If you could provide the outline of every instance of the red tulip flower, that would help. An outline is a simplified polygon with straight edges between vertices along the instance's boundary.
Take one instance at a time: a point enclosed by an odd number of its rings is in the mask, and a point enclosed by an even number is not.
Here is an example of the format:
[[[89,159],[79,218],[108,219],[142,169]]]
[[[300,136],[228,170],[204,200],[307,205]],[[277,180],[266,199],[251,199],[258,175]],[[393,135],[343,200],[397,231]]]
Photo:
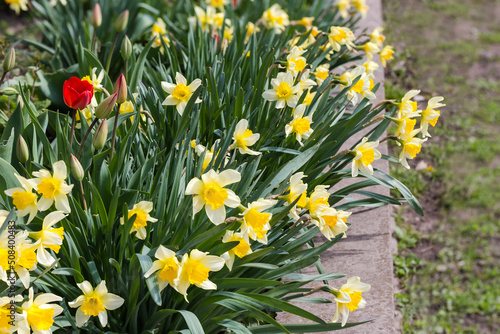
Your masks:
[[[63,96],[65,104],[69,107],[73,109],[77,109],[81,110],[87,107],[91,102],[93,96],[93,92],[94,88],[92,84],[85,80],[81,80],[77,77],[72,77],[64,82],[63,91]]]

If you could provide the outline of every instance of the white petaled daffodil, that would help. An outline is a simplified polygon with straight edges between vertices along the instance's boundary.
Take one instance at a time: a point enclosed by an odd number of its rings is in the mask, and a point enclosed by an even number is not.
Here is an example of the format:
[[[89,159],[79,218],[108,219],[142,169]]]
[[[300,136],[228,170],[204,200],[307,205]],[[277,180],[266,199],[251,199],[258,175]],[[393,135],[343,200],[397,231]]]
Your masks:
[[[66,217],[66,215],[61,211],[56,211],[48,214],[43,221],[42,230],[38,232],[30,232],[29,236],[37,241],[38,246],[37,249],[37,261],[47,267],[51,266],[56,260],[45,248],[52,249],[57,254],[59,251],[64,239],[64,227],[52,228],[54,225]]]
[[[232,146],[237,148],[241,154],[258,155],[262,153],[260,152],[251,150],[249,147],[255,144],[260,138],[260,134],[256,133],[254,134],[248,127],[248,120],[242,118],[237,124],[234,131],[233,138],[234,142]]]
[[[2,297],[0,299],[0,334],[8,334],[15,333],[18,328],[18,322],[23,319],[22,315],[15,310],[14,309],[14,313],[11,313],[11,305],[14,305],[17,309],[17,306],[13,303],[20,303],[24,298],[20,295],[15,295],[13,298],[8,296]]]
[[[182,74],[177,72],[176,75],[176,84],[171,83],[164,81],[161,82],[161,85],[164,91],[170,94],[163,102],[162,105],[175,105],[178,113],[182,116],[185,109],[190,99],[193,94],[198,88],[202,83],[201,79],[196,79],[188,85],[186,78]],[[200,99],[198,97],[195,103],[200,103],[203,101]]]
[[[264,99],[268,101],[277,101],[276,106],[277,109],[281,109],[288,105],[290,107],[294,108],[297,104],[299,98],[298,94],[300,93],[300,84],[294,85],[294,78],[291,72],[282,72],[278,73],[277,77],[271,80],[272,89],[266,90],[263,94]]]
[[[348,279],[347,283],[343,285],[339,290],[331,289],[330,292],[335,296],[335,300],[337,305],[337,309],[334,317],[331,322],[337,322],[340,317],[340,313],[342,316],[342,327],[345,326],[348,319],[349,313],[355,311],[355,310],[364,308],[366,305],[366,301],[362,297],[362,293],[370,290],[371,286],[368,284],[361,282],[359,277],[355,276]]]
[[[207,215],[211,222],[218,225],[224,222],[226,215],[226,210],[225,206],[235,208],[240,205],[240,199],[232,190],[223,188],[227,185],[241,181],[241,174],[235,170],[230,169],[218,173],[213,170],[211,170],[201,176],[201,180],[197,178],[193,178],[187,185],[185,195],[196,195],[193,198],[193,215],[196,215],[204,206]]]
[[[90,282],[85,281],[76,285],[82,290],[83,294],[78,297],[75,301],[67,303],[71,308],[77,308],[75,319],[78,327],[82,327],[90,318],[92,316],[97,316],[103,328],[107,325],[108,319],[107,310],[114,310],[122,306],[124,302],[123,298],[117,295],[108,292],[104,279],[94,290]]]
[[[370,42],[374,43],[375,44],[379,47],[382,47],[384,42],[386,38],[384,34],[382,33],[384,29],[383,27],[378,27],[374,29],[371,34],[367,35],[370,37]]]
[[[396,122],[398,126],[398,127],[394,135],[400,139],[401,139],[408,136],[409,133],[413,131],[416,124],[416,119],[408,118],[404,119],[397,119]]]
[[[352,162],[352,177],[356,177],[358,174],[358,170],[360,170],[366,174],[373,175],[373,168],[372,163],[376,160],[381,159],[381,153],[375,148],[379,146],[379,141],[369,142],[367,137],[364,137],[360,143],[354,148],[355,156]]]
[[[188,20],[189,24],[195,27],[198,23],[203,30],[203,31],[208,32],[212,29],[221,29],[224,22],[224,12],[217,13],[215,6],[207,6],[206,12],[203,8],[195,5],[195,11],[196,17],[189,17]]]
[[[310,126],[312,122],[313,124],[312,118],[312,114],[308,116],[304,117],[305,108],[306,106],[305,104],[301,104],[294,109],[293,114],[293,120],[285,126],[285,131],[286,137],[293,133],[295,134],[297,140],[301,146],[303,146],[302,139],[308,139],[313,132]]]
[[[167,31],[165,22],[160,18],[158,18],[153,25],[151,33],[155,40],[153,44],[154,49],[155,48],[160,47],[160,53],[164,54],[164,50],[162,40],[163,40],[168,47],[170,44],[170,40],[167,35]]]
[[[17,211],[16,213],[18,217],[23,217],[29,215],[27,223],[28,225],[36,215],[38,211],[37,202],[37,194],[33,192],[33,184],[29,182],[26,178],[22,177],[17,174],[14,174],[17,179],[22,187],[17,187],[5,190],[5,195],[12,197],[13,201],[13,205],[16,207]]]
[[[159,260],[154,260],[152,267],[145,273],[144,277],[147,278],[156,272],[157,279],[159,283],[160,292],[164,289],[169,285],[174,288],[174,281],[178,276],[180,265],[175,253],[171,250],[161,245],[160,245],[155,253],[155,257]]]
[[[302,56],[306,51],[296,46],[295,45],[287,56],[287,71],[291,72],[294,76],[298,74],[300,72],[306,67],[307,63],[306,58]]]
[[[264,244],[268,243],[267,234],[271,227],[269,223],[272,217],[271,213],[261,212],[268,209],[275,205],[277,202],[276,200],[262,199],[262,198],[249,204],[245,211],[241,214],[243,217],[243,223],[241,226],[241,232],[246,238],[246,240],[251,239],[259,242]]]
[[[319,185],[315,187],[315,188],[312,194],[307,198],[307,202],[305,207],[309,212],[311,216],[322,210],[325,207],[329,207],[329,203],[328,200],[331,194],[327,190],[328,187],[324,185]]]
[[[310,72],[310,70],[308,69],[304,71],[303,71],[299,79],[300,89],[299,96],[306,90],[308,90],[314,86],[318,85],[317,84],[315,81],[309,78]]]
[[[342,18],[344,18],[344,19],[348,17],[350,8],[351,8],[351,0],[338,0],[337,4],[336,5]]]
[[[7,1],[4,1],[8,4],[9,4],[10,9],[16,12],[16,15],[19,15],[21,10],[24,11],[28,11],[28,5],[27,7],[28,0],[11,0]]]
[[[379,67],[378,63],[375,62],[371,60],[367,60],[362,66],[364,67],[367,75],[373,75],[374,71],[378,69]]]
[[[37,267],[37,257],[35,251],[39,243],[33,243],[28,239],[29,233],[28,231],[23,231],[15,234],[15,258],[14,270],[26,289],[30,287],[30,276],[29,271],[34,271]],[[8,229],[5,229],[0,236],[0,278],[7,283],[7,273],[11,267],[8,258],[10,248],[8,242],[9,238]]]
[[[397,118],[401,119],[402,118],[407,118],[407,114],[409,114],[417,111],[417,102],[410,100],[419,94],[421,90],[410,90],[405,94],[400,103],[396,103],[395,105],[399,107]]]
[[[334,51],[339,52],[344,44],[350,51],[356,47],[354,43],[355,37],[354,33],[350,29],[346,27],[332,26],[328,35],[330,45]]]
[[[218,8],[223,11],[224,9],[224,5],[226,5],[230,3],[230,0],[206,0],[206,4],[210,6],[212,6]]]
[[[174,286],[178,292],[182,294],[187,302],[187,289],[193,284],[205,290],[217,290],[217,285],[208,279],[210,270],[214,272],[220,270],[224,267],[225,261],[222,257],[210,255],[207,255],[208,253],[193,249],[189,255],[184,253],[180,266],[179,276],[174,281]]]
[[[153,203],[148,201],[142,201],[134,205],[132,209],[128,211],[128,215],[127,220],[134,215],[136,215],[135,220],[131,229],[130,233],[137,232],[136,235],[137,238],[143,240],[146,238],[146,227],[148,221],[153,223],[158,221],[158,219],[152,217],[148,214],[153,210]],[[125,217],[120,217],[120,224],[123,225],[125,224]]]
[[[370,42],[368,42],[363,45],[356,47],[359,49],[365,51],[367,59],[368,60],[372,60],[374,55],[380,52],[380,48],[377,45],[377,44]]]
[[[309,88],[303,101],[305,105],[309,106],[311,105],[316,94],[316,92],[311,92],[311,88],[310,90]]]
[[[223,243],[234,242],[239,242],[235,247],[220,256],[225,260],[227,268],[231,271],[235,261],[235,257],[242,258],[247,255],[252,253],[252,251],[247,237],[243,233],[239,233],[229,230],[227,230],[224,236],[222,241]]]
[[[53,175],[47,170],[43,169],[37,172],[33,172],[33,174],[36,178],[29,180],[36,189],[38,193],[42,195],[38,202],[38,211],[44,211],[50,208],[55,201],[56,210],[66,213],[70,213],[71,211],[67,195],[71,192],[73,185],[68,185],[65,181],[67,177],[67,168],[64,161],[60,160],[53,164]]]
[[[376,98],[375,94],[371,91],[374,85],[373,82],[373,76],[366,73],[366,69],[362,66],[358,66],[353,70],[349,72],[344,73],[338,80],[342,81],[344,86],[351,86],[347,94],[348,100],[354,105],[358,104],[359,99],[359,95],[370,100]],[[359,80],[353,85],[352,84],[359,76]]]
[[[321,233],[329,240],[330,240],[340,234],[344,233],[345,238],[345,232],[348,230],[347,219],[352,213],[325,206],[321,206],[320,209],[315,211],[315,215],[312,216],[313,218],[312,222],[319,227]]]
[[[50,304],[53,302],[59,302],[63,300],[63,298],[51,293],[43,293],[34,298],[33,286],[29,290],[29,299],[21,305],[23,318],[18,324],[18,334],[30,334],[32,330],[36,334],[51,334],[52,332],[51,328],[54,323],[54,318],[63,312],[63,308],[56,304]]]
[[[102,91],[103,87],[101,83],[104,78],[104,73],[105,75],[104,68],[100,70],[99,75],[96,75],[97,69],[98,68],[94,67],[91,72],[91,75],[86,76],[81,79],[81,80],[85,80],[93,85],[95,91]]]
[[[387,45],[380,51],[380,60],[384,68],[385,67],[386,67],[388,61],[394,59],[394,53],[395,51],[393,46]]]
[[[287,191],[290,192],[286,195],[278,197],[284,200],[289,204],[292,204],[300,195],[300,198],[295,205],[301,208],[305,208],[307,201],[307,184],[304,184],[302,180],[304,177],[308,177],[302,172],[298,172],[290,177],[290,185]]]
[[[366,4],[366,0],[352,0],[352,4],[355,8],[361,15],[363,18],[366,17],[367,11],[368,13],[369,8]]]
[[[268,27],[274,29],[275,33],[279,33],[283,32],[290,23],[288,14],[277,4],[273,4],[268,10],[266,10],[263,14],[262,18]]]
[[[433,128],[436,124],[440,116],[440,111],[435,109],[447,106],[440,102],[444,100],[444,97],[438,96],[430,99],[428,102],[427,108],[421,112],[421,128],[422,136],[426,137],[430,137],[428,130],[429,123]]]
[[[317,67],[313,74],[315,77],[318,84],[319,85],[321,85],[327,78],[329,74],[329,64],[324,64]]]
[[[400,135],[398,141],[403,147],[401,152],[399,156],[399,161],[405,168],[410,169],[407,159],[412,159],[416,157],[418,153],[420,153],[423,142],[427,141],[428,138],[421,139],[415,136],[420,133],[421,129],[412,130],[409,128],[405,134]]]

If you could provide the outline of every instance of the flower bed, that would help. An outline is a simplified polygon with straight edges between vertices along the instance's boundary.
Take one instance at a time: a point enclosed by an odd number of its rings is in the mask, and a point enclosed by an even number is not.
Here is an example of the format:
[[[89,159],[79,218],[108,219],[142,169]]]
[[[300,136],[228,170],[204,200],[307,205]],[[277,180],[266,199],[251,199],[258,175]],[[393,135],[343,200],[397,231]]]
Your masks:
[[[374,57],[391,60],[393,49],[385,45],[381,28],[368,34],[358,33],[355,25],[368,9],[362,0],[328,3],[321,1],[202,1],[182,1],[160,6],[154,1],[127,1],[115,3],[32,1],[32,12],[42,29],[42,42],[24,40],[45,53],[46,64],[37,69],[35,85],[24,77],[6,77],[15,65],[15,48],[6,51],[0,88],[3,94],[18,97],[16,102],[8,101],[10,110],[2,135],[5,144],[0,152],[1,207],[0,276],[2,280],[1,329],[8,333],[85,331],[89,332],[140,333],[188,332],[193,333],[268,333],[329,331],[356,325],[347,322],[349,313],[365,306],[362,296],[371,286],[357,277],[337,281],[344,275],[324,272],[318,256],[348,234],[350,209],[363,206],[370,207],[407,202],[419,213],[423,211],[407,187],[392,177],[373,168],[372,162],[380,158],[409,167],[408,160],[416,156],[438,118],[442,97],[432,98],[424,111],[412,99],[419,91],[411,91],[400,101],[385,101],[375,106],[369,103],[379,85],[373,85]],[[289,302],[293,300],[314,303],[336,302],[338,308],[331,324]],[[385,139],[395,140],[403,146],[399,159],[380,154],[376,147],[392,121],[398,128]],[[313,321],[306,325],[277,323],[274,314],[282,310]],[[395,199],[362,189],[375,185],[398,189],[403,197]],[[351,149],[343,149],[344,142],[370,125],[368,133]],[[347,177],[360,180],[332,193],[327,190]],[[318,275],[300,274],[300,269],[316,264]],[[329,241],[315,246],[313,239],[320,232]],[[331,300],[313,297],[317,291],[331,292]],[[36,102],[47,98],[49,109],[38,108]],[[22,1],[10,5],[14,9],[25,10]],[[366,197],[354,201],[349,195],[355,193]],[[303,287],[315,281],[316,289]]]

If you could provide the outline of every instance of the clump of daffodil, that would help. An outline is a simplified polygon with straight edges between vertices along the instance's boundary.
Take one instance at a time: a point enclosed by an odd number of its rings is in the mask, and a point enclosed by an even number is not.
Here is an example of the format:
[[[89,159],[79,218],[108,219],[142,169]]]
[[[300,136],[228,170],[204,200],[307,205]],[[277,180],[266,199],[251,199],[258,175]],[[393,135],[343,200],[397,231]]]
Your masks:
[[[447,106],[440,102],[444,100],[444,98],[440,96],[437,96],[432,98],[428,101],[427,108],[421,112],[421,130],[422,136],[426,137],[430,137],[428,130],[428,125],[435,126],[440,116],[440,111],[435,109]]]
[[[422,139],[415,136],[420,133],[421,129],[412,130],[412,129],[415,124],[416,123],[412,122],[405,132],[405,133],[400,135],[397,142],[402,146],[402,150],[399,156],[399,161],[405,168],[410,169],[407,159],[414,159],[421,150],[422,144],[424,142],[428,139],[426,138]]]
[[[38,245],[37,243],[33,243],[28,239],[29,233],[28,231],[24,231],[16,233],[14,238],[15,244],[14,264],[12,266],[9,259],[9,250],[12,250],[12,246],[9,246],[8,241],[13,239],[9,239],[9,233],[7,228],[0,235],[0,278],[7,283],[7,272],[13,267],[14,270],[26,289],[30,286],[30,271],[34,271],[37,267],[37,256],[35,252]],[[2,214],[1,219],[5,220],[6,215]]]
[[[348,230],[347,219],[351,214],[350,212],[339,210],[337,210],[334,208],[326,206],[322,206],[317,209],[312,217],[312,222],[319,227],[321,233],[329,240],[343,233],[345,238],[345,232]]]
[[[367,11],[368,13],[369,8],[366,4],[366,0],[352,0],[352,4],[356,10],[360,13],[363,18],[366,17]]]
[[[145,273],[144,277],[147,278],[156,272],[157,279],[159,283],[159,288],[161,292],[164,289],[169,285],[174,288],[174,281],[178,276],[180,265],[175,253],[171,250],[161,245],[160,245],[155,253],[155,257],[158,259],[153,262],[152,267]]]
[[[361,282],[359,277],[355,276],[348,279],[346,284],[341,286],[340,290],[330,289],[330,292],[335,296],[334,301],[335,299],[337,305],[337,309],[334,317],[331,322],[337,322],[342,314],[342,327],[345,326],[348,319],[349,313],[355,311],[355,310],[365,308],[366,302],[362,297],[362,293],[370,290],[371,286],[368,284]]]
[[[176,84],[171,83],[164,81],[161,82],[161,85],[164,91],[170,94],[164,101],[162,104],[165,105],[175,105],[178,112],[181,115],[181,117],[191,97],[196,90],[202,83],[200,79],[195,79],[192,83],[188,85],[186,78],[182,74],[177,72],[176,75]],[[198,98],[194,103],[200,103],[203,101]]]
[[[298,74],[299,72],[303,71],[307,64],[306,58],[302,56],[306,51],[296,46],[295,45],[287,56],[287,71],[291,72],[294,76]]]
[[[367,74],[363,66],[357,66],[354,70],[344,73],[339,79],[344,87],[351,86],[347,93],[347,99],[354,105],[358,104],[359,99],[359,95],[370,100],[376,98],[375,94],[371,91],[373,88],[373,76]],[[359,77],[359,80],[352,86],[353,82]]]
[[[53,164],[53,175],[47,170],[43,169],[37,172],[33,172],[33,175],[37,177],[30,180],[30,182],[42,196],[39,200],[37,206],[39,211],[44,211],[50,208],[55,201],[56,210],[65,212],[66,214],[71,212],[67,196],[71,191],[74,185],[69,185],[64,181],[67,177],[67,168],[64,161],[61,160]]]
[[[146,238],[146,227],[148,221],[153,223],[158,221],[157,219],[150,216],[149,214],[153,209],[153,203],[148,201],[141,201],[133,206],[132,210],[128,210],[128,217],[124,217],[120,218],[120,224],[124,225],[126,220],[127,220],[134,215],[136,215],[133,225],[129,233],[137,232],[136,235],[137,238],[143,240]]]
[[[373,175],[373,168],[372,163],[376,160],[381,159],[381,153],[375,148],[379,146],[379,141],[369,142],[367,137],[364,137],[360,143],[354,148],[353,153],[355,153],[352,163],[352,177],[356,177],[358,174],[358,170],[360,170],[366,174]]]
[[[23,177],[19,176],[18,174],[14,174],[17,179],[22,187],[17,187],[5,190],[5,194],[13,198],[13,205],[17,208],[17,217],[24,217],[27,215],[29,215],[27,223],[28,225],[36,215],[38,211],[37,202],[37,194],[33,192],[33,184],[28,180]]]
[[[268,101],[276,101],[276,108],[279,109],[283,108],[287,106],[294,108],[296,106],[299,99],[298,93],[300,92],[300,84],[294,85],[294,78],[291,72],[282,72],[277,74],[277,78],[271,80],[272,89],[266,90],[262,96]]]
[[[368,60],[372,60],[375,54],[379,53],[380,51],[380,49],[377,44],[373,43],[369,41],[369,42],[357,47],[359,49],[364,51]]]
[[[247,255],[252,253],[252,251],[249,243],[248,238],[245,234],[236,232],[229,230],[227,230],[222,240],[223,243],[234,242],[239,242],[235,247],[220,256],[225,260],[227,268],[231,271],[235,261],[235,257],[242,258]]]
[[[104,279],[94,290],[90,282],[85,281],[76,285],[82,290],[83,294],[78,297],[75,301],[68,303],[70,307],[77,308],[75,319],[78,327],[83,327],[92,316],[97,316],[103,328],[106,327],[108,320],[107,310],[114,310],[122,306],[124,302],[124,299],[114,294],[108,292]]]
[[[287,138],[291,133],[295,134],[296,139],[301,146],[303,146],[302,139],[307,139],[312,134],[313,130],[310,126],[313,122],[312,121],[312,115],[306,116],[304,117],[305,110],[306,106],[305,104],[301,104],[294,109],[293,114],[293,120],[285,126],[285,133]]]
[[[380,56],[380,60],[383,66],[386,67],[388,61],[394,59],[394,47],[387,45],[379,52]]]
[[[197,178],[193,178],[187,185],[185,195],[195,195],[193,198],[193,215],[199,212],[204,206],[207,215],[211,222],[218,225],[224,222],[226,215],[226,206],[236,209],[240,204],[240,199],[232,190],[224,188],[227,185],[240,181],[242,175],[235,170],[230,169],[218,173],[213,170],[211,170],[201,176],[201,180]]]
[[[319,66],[318,66],[313,73],[313,74],[315,77],[318,84],[319,85],[320,85],[327,79],[329,72],[329,64],[324,64]]]
[[[232,146],[237,148],[241,154],[258,155],[262,152],[253,151],[248,147],[255,144],[260,137],[260,134],[256,133],[254,134],[248,127],[248,121],[245,119],[241,119],[237,124],[234,132],[233,137],[234,142]]]
[[[247,236],[247,240],[249,238],[264,244],[267,244],[267,233],[271,227],[269,223],[272,217],[271,213],[261,212],[268,209],[275,205],[277,202],[276,200],[262,199],[262,198],[247,205],[249,206],[245,210],[241,215],[243,216],[243,222],[241,226],[241,231],[242,235]]]
[[[151,35],[155,38],[153,45],[154,48],[160,47],[160,51],[163,55],[164,51],[162,41],[163,40],[167,46],[170,46],[170,40],[167,35],[167,31],[165,22],[160,18],[158,18],[155,22],[152,27]]]
[[[351,0],[338,0],[337,4],[336,5],[338,9],[340,14],[344,19],[348,17],[350,8],[351,8]]]
[[[268,28],[274,29],[277,34],[283,32],[290,23],[288,14],[281,8],[279,4],[275,4],[264,12],[262,18]]]
[[[187,302],[187,289],[193,284],[205,290],[217,290],[217,285],[208,279],[210,271],[214,272],[222,269],[226,261],[222,257],[210,255],[208,253],[193,249],[189,255],[184,253],[180,266],[179,276],[174,281],[174,286],[178,292],[182,294]]]
[[[63,300],[63,298],[51,293],[43,293],[34,298],[33,286],[29,290],[29,297],[28,301],[24,302],[21,307],[22,309],[23,320],[18,323],[18,333],[22,334],[29,333],[32,331],[37,334],[51,334],[52,332],[51,328],[54,323],[54,318],[63,312],[63,308],[56,304],[51,304],[54,302],[59,302]]]
[[[48,214],[43,221],[42,230],[37,232],[30,232],[29,236],[37,241],[37,261],[47,267],[52,265],[57,260],[44,248],[48,248],[52,250],[57,254],[59,251],[64,239],[64,227],[53,228],[54,225],[66,217],[64,213],[60,211],[55,211]]]
[[[345,27],[336,26],[332,26],[330,29],[330,33],[328,34],[329,42],[333,50],[337,52],[341,50],[341,47],[345,45],[350,51],[355,48],[354,40],[356,39],[353,33],[349,28]]]
[[[16,295],[12,297],[6,296],[0,298],[0,333],[4,334],[8,334],[15,333],[18,328],[18,322],[23,320],[22,315],[15,310],[11,314],[13,304],[16,309],[18,307],[13,303],[20,303],[24,298],[20,295]]]

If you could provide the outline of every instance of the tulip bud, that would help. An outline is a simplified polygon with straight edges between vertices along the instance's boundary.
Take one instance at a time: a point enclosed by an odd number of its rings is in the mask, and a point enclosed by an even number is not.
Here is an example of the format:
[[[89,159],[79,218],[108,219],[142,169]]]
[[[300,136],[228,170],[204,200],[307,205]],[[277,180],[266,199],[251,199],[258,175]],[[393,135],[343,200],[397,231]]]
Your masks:
[[[127,91],[127,84],[125,78],[123,74],[121,74],[114,86],[114,93],[117,93],[118,97],[117,98],[117,103],[122,103],[126,101],[128,92]]]
[[[104,119],[108,118],[117,102],[117,96],[119,96],[115,93],[105,99],[97,106],[95,110],[95,114],[96,118],[100,119]]]
[[[102,17],[101,8],[99,4],[100,3],[96,3],[93,9],[91,17],[91,24],[94,28],[98,28],[102,23]]]
[[[121,53],[122,57],[124,60],[128,60],[130,57],[132,53],[132,46],[131,42],[127,36],[124,37],[121,47]]]
[[[15,64],[15,50],[12,46],[9,51],[7,53],[5,58],[3,62],[3,69],[4,73],[6,73],[10,71],[14,68]]]
[[[71,154],[70,161],[70,169],[71,175],[76,179],[74,180],[81,181],[84,177],[84,172],[83,168],[80,163],[77,159],[73,154]]]
[[[126,27],[128,23],[129,15],[129,10],[126,10],[120,14],[115,23],[115,31],[118,33],[122,32]]]
[[[108,123],[106,118],[102,120],[102,121],[99,125],[93,136],[92,142],[95,149],[101,149],[105,144],[107,139],[108,131]]]
[[[16,147],[16,155],[18,159],[21,163],[26,163],[29,159],[29,150],[27,144],[24,139],[20,134],[19,136]]]

